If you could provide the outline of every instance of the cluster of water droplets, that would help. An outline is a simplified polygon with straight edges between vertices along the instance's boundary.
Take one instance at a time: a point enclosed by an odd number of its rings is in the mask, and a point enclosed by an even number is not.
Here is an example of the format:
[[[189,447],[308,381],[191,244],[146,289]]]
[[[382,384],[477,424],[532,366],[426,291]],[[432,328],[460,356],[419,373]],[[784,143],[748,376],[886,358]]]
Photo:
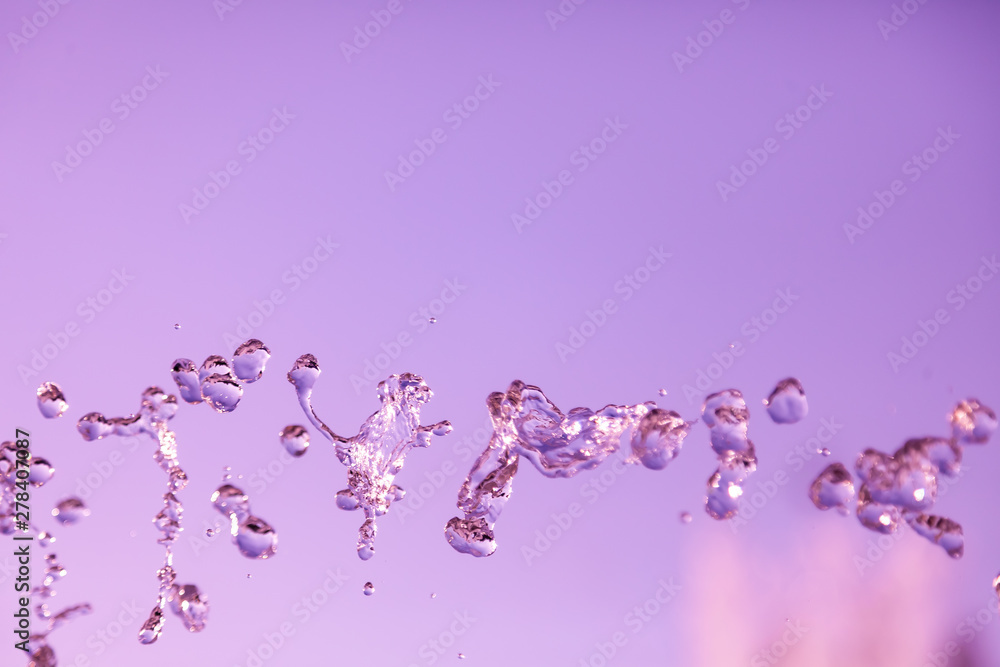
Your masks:
[[[225,413],[234,411],[243,396],[243,385],[255,382],[262,377],[266,364],[270,357],[270,351],[260,340],[250,339],[236,348],[231,363],[219,355],[209,355],[199,369],[192,360],[185,358],[177,359],[172,366],[171,374],[178,388],[181,398],[189,404],[207,403],[218,412]]]
[[[964,552],[964,539],[962,526],[954,520],[929,513],[937,498],[940,478],[954,479],[959,473],[965,445],[986,443],[998,426],[995,413],[974,398],[958,402],[950,415],[952,433],[950,438],[930,437],[910,439],[892,455],[873,449],[867,449],[857,459],[855,467],[861,485],[857,492],[856,513],[860,523],[870,530],[885,534],[894,534],[906,523],[918,534],[940,546],[953,558],[960,558]],[[846,515],[855,496],[854,480],[850,472],[840,463],[834,463],[822,471],[810,487],[810,498],[817,507],[824,510],[834,508]]]
[[[242,555],[251,559],[267,559],[276,554],[278,541],[277,534],[269,523],[251,513],[249,498],[240,488],[226,482],[227,474],[223,484],[210,496],[214,508],[230,520],[232,540]]]
[[[756,470],[757,460],[754,446],[748,435],[749,412],[741,392],[735,389],[729,389],[709,395],[705,400],[702,409],[702,419],[709,429],[711,445],[717,456],[719,465],[707,482],[706,510],[709,515],[718,520],[730,519],[737,514],[744,485],[751,474]]]
[[[348,488],[337,492],[336,503],[341,510],[363,510],[365,519],[359,531],[357,550],[361,560],[369,560],[374,554],[374,542],[377,530],[376,518],[385,514],[393,502],[401,500],[406,493],[394,483],[395,477],[403,467],[406,455],[412,448],[429,446],[432,435],[444,435],[453,430],[448,420],[429,425],[420,425],[420,407],[434,396],[421,377],[410,373],[391,376],[378,384],[377,394],[382,406],[362,424],[357,435],[348,438],[338,435],[318,417],[311,403],[311,394],[320,373],[319,363],[312,354],[304,354],[297,359],[286,377],[295,389],[300,404],[307,418],[334,446],[339,461],[349,468],[347,476]]]
[[[451,518],[445,528],[446,539],[457,551],[479,557],[490,556],[496,549],[494,525],[511,494],[513,481],[521,458],[526,458],[543,476],[568,478],[599,465],[616,452],[628,447],[624,461],[660,471],[679,454],[683,441],[692,425],[675,412],[661,409],[653,402],[630,406],[608,405],[598,411],[577,407],[564,414],[538,388],[516,380],[503,392],[494,392],[486,400],[494,432],[487,447],[474,463],[458,495],[458,506],[465,516]]]

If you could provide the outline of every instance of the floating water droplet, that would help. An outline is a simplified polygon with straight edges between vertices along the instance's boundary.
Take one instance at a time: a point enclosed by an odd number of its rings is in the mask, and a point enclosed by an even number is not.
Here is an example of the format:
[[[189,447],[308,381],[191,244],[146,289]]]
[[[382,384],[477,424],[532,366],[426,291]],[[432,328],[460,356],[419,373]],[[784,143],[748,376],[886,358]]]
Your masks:
[[[201,390],[201,383],[198,368],[192,360],[184,358],[175,360],[171,368],[171,375],[174,381],[177,386],[182,399],[189,404],[197,404],[203,401]]]
[[[804,390],[800,382],[794,378],[786,378],[778,383],[765,402],[768,413],[774,422],[781,424],[789,424],[798,422],[808,414],[808,404]]]
[[[113,427],[105,418],[101,413],[92,412],[85,415],[78,420],[77,425],[78,431],[86,441],[93,441],[101,439],[113,433]]]
[[[460,652],[460,653],[457,654],[458,659],[462,660],[466,658],[465,654]]]
[[[827,457],[831,456],[831,452],[828,448],[824,447],[817,452],[822,456]]]
[[[51,479],[55,473],[54,467],[45,459],[38,457],[33,457],[29,465],[29,472],[28,481],[32,486],[41,487]]]
[[[996,415],[990,408],[980,403],[977,399],[971,398],[959,402],[950,415],[953,437],[965,444],[985,444],[997,429],[998,423]]]
[[[645,467],[654,470],[661,470],[679,454],[684,440],[693,424],[682,419],[678,413],[657,408],[651,410],[642,417],[631,438],[631,449],[633,453]]]
[[[956,559],[961,558],[964,553],[964,537],[961,525],[945,517],[923,514],[907,517],[907,523],[917,533],[945,549],[949,556]]]
[[[729,389],[707,396],[704,402],[702,412],[702,419],[710,430],[712,447],[718,455],[725,455],[731,452],[745,452],[751,449],[747,438],[749,413],[741,392],[735,389]]]
[[[266,559],[275,555],[277,548],[277,535],[268,523],[258,517],[250,516],[244,521],[240,523],[236,537],[236,543],[240,553],[249,558],[258,559]]]
[[[52,382],[44,382],[37,390],[37,402],[40,411],[45,418],[51,419],[60,417],[65,413],[68,408],[68,404],[60,387],[56,384]]]
[[[321,371],[315,356],[311,354],[304,354],[297,359],[292,368],[287,375],[288,381],[294,386],[300,397],[304,395],[307,396],[312,389]]]
[[[238,406],[243,394],[243,386],[229,375],[213,374],[205,378],[201,383],[200,387],[202,396],[217,412],[222,413],[232,412]]]
[[[435,599],[437,596],[437,594],[432,592],[430,595],[431,599]],[[998,576],[998,579],[1000,579],[1000,576]]]
[[[430,324],[434,324],[437,322],[437,318],[435,317],[431,317],[427,319]]]
[[[668,390],[666,389],[661,388],[659,391],[659,395],[662,396],[667,396],[668,394]]]
[[[199,632],[204,629],[209,611],[208,601],[200,594],[197,587],[192,584],[180,586],[176,585],[172,586],[168,599],[172,611],[180,618],[189,632]]]
[[[219,512],[228,517],[235,513],[238,522],[241,522],[249,516],[250,505],[248,496],[240,489],[230,484],[224,484],[217,489],[210,498],[213,505]]]
[[[236,378],[248,384],[255,382],[261,378],[267,362],[271,355],[269,349],[258,339],[249,339],[235,350],[232,365]]]
[[[364,595],[369,596],[374,595],[374,585],[370,582],[365,582],[363,589]]]
[[[138,636],[139,642],[145,645],[151,644],[158,640],[162,633],[164,622],[164,618],[163,613],[159,606],[153,608],[148,617],[141,627]]]
[[[688,524],[692,522],[693,518],[692,513],[685,511],[680,513],[680,521],[684,524]]]
[[[210,537],[215,536],[216,532],[214,528],[207,528],[205,532],[206,537]]]
[[[830,465],[819,474],[810,487],[809,497],[817,508],[824,510],[835,508],[843,515],[847,515],[849,511],[848,506],[855,498],[855,489],[852,476],[842,463],[837,462]]]
[[[76,523],[80,520],[90,515],[90,510],[78,497],[69,497],[59,502],[52,511],[52,514],[61,525],[72,525]]]
[[[174,325],[174,329],[177,330],[181,329],[181,325],[179,323],[175,323]]]
[[[46,531],[42,531],[38,534],[37,538],[39,545],[43,547],[47,547],[56,541],[56,538],[47,532]]]
[[[252,576],[249,572],[247,575],[247,579],[251,579],[252,577]]]
[[[292,456],[299,457],[305,454],[309,445],[310,440],[308,431],[302,425],[288,425],[279,434],[279,438],[281,443],[284,447]]]
[[[335,499],[335,503],[339,509],[350,511],[356,510],[359,506],[359,502],[351,489],[345,489],[337,492]]]

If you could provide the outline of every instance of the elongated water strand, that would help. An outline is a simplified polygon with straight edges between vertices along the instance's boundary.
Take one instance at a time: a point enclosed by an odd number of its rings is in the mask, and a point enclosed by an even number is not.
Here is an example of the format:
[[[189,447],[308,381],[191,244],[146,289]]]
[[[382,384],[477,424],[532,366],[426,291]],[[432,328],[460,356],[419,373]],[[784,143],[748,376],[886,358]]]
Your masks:
[[[515,380],[505,392],[495,392],[487,398],[487,407],[493,427],[493,434],[483,453],[478,457],[459,491],[457,504],[464,516],[451,518],[445,526],[445,537],[456,551],[479,557],[492,555],[497,548],[494,526],[512,491],[513,480],[521,460],[528,460],[544,477],[567,478],[596,467],[616,453],[626,464],[640,464],[651,470],[661,470],[679,454],[683,442],[692,424],[683,420],[677,413],[661,409],[652,402],[631,406],[609,405],[596,412],[587,408],[575,408],[564,415],[545,395],[540,388]]]
[[[312,354],[304,354],[297,359],[286,377],[295,389],[301,406],[308,419],[334,446],[338,460],[349,468],[347,476],[348,488],[337,493],[336,506],[349,510],[361,509],[365,518],[360,528],[357,549],[360,558],[367,561],[374,555],[377,519],[388,511],[391,503],[402,498],[405,491],[394,484],[395,477],[403,467],[406,455],[412,447],[429,447],[431,435],[445,435],[451,431],[450,422],[443,421],[430,425],[420,425],[420,407],[434,396],[421,377],[410,373],[391,376],[377,385],[377,394],[382,406],[363,423],[357,435],[347,438],[338,435],[318,418],[311,403],[311,394],[320,373],[318,361]]]

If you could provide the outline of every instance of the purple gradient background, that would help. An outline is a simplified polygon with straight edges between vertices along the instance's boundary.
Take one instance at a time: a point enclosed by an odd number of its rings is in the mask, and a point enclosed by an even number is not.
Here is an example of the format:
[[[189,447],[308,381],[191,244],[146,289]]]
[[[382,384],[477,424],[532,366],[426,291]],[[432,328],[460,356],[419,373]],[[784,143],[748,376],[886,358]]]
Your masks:
[[[78,526],[57,529],[57,553],[70,574],[58,585],[58,605],[90,600],[96,610],[51,637],[63,666],[82,654],[96,665],[246,665],[247,653],[288,620],[297,630],[266,665],[428,665],[420,646],[447,630],[456,611],[477,620],[435,664],[499,665],[578,665],[621,630],[629,639],[608,664],[741,665],[782,636],[786,617],[810,628],[779,664],[917,666],[951,640],[969,651],[949,664],[997,665],[1000,649],[995,621],[967,645],[955,626],[987,604],[1000,561],[996,524],[998,445],[967,449],[965,477],[934,508],[965,526],[966,556],[958,563],[910,531],[863,574],[854,566],[876,534],[808,503],[805,487],[828,460],[816,456],[798,471],[785,458],[831,417],[844,426],[828,446],[846,464],[867,446],[892,451],[908,437],[944,433],[948,409],[967,395],[999,408],[997,338],[999,281],[991,281],[957,313],[945,296],[1000,248],[996,155],[1000,8],[990,2],[928,2],[885,40],[876,23],[892,14],[892,3],[730,3],[586,2],[553,31],[544,13],[559,3],[411,2],[348,64],[339,46],[387,3],[244,2],[220,19],[210,0],[165,3],[70,2],[25,45],[0,56],[1,277],[4,317],[0,396],[4,429],[31,429],[36,453],[56,464],[56,478],[32,496],[36,516],[69,494],[115,449],[127,459],[87,500],[94,514]],[[633,468],[592,505],[581,493],[600,472],[551,481],[524,465],[497,529],[499,549],[489,560],[458,555],[441,536],[472,458],[461,443],[486,421],[485,397],[517,378],[539,385],[562,408],[655,400],[693,420],[701,407],[681,390],[735,340],[747,351],[709,390],[738,387],[747,395],[760,465],[748,491],[783,469],[791,480],[736,534],[703,512],[704,485],[715,464],[703,425],[693,430],[680,457],[662,472]],[[333,428],[351,434],[378,405],[371,388],[356,393],[350,378],[404,330],[415,339],[385,372],[419,372],[436,393],[422,420],[451,419],[456,432],[411,455],[397,481],[411,492],[449,461],[459,470],[405,523],[391,513],[381,520],[376,559],[362,564],[353,551],[360,517],[333,508],[346,471],[314,431],[312,449],[251,500],[280,534],[280,553],[269,562],[249,562],[223,537],[196,554],[191,544],[217,516],[207,501],[226,464],[247,477],[279,456],[278,429],[305,421],[283,376],[299,353],[314,352],[325,369],[313,400]],[[73,426],[83,413],[130,414],[146,385],[172,386],[167,369],[174,358],[233,353],[223,338],[276,288],[287,298],[255,332],[275,356],[232,415],[184,404],[172,424],[191,483],[183,493],[185,528],[174,559],[181,583],[196,582],[213,604],[207,630],[190,636],[172,614],[157,645],[139,646],[137,619],[98,657],[94,638],[133,600],[147,614],[161,556],[151,524],[165,480],[145,442],[132,454],[122,438],[84,443]],[[822,84],[834,95],[725,203],[714,185],[776,130],[774,125]],[[770,424],[760,404],[776,380],[798,376],[808,391],[812,413],[794,427]],[[885,356],[940,307],[952,318],[913,360],[894,372]],[[897,177],[908,191],[862,236],[849,243],[842,227]],[[439,126],[448,139],[393,193],[382,174]],[[187,225],[177,209],[233,158],[244,166],[228,187]],[[535,222],[518,233],[510,218],[564,168],[575,180]],[[609,297],[620,307],[585,346],[562,362],[554,347]],[[681,73],[670,55],[727,7],[737,18]],[[60,183],[51,165],[106,116],[116,129]],[[610,116],[629,126],[585,172],[577,172],[569,158]],[[573,502],[583,503],[584,515],[530,566],[520,551]],[[900,166],[949,125],[961,138],[913,184]],[[303,625],[289,610],[322,583],[327,568],[340,568],[350,581]],[[275,106],[296,115],[287,129],[248,165],[238,145],[266,124]],[[82,330],[38,376],[23,380],[17,369],[72,320]],[[649,246],[662,247],[673,256],[628,302],[613,286],[645,261]],[[624,616],[671,577],[684,589],[635,634]],[[112,101],[140,82],[148,65],[170,74],[124,121],[111,112]],[[777,289],[791,289],[800,300],[752,344],[741,327],[771,304]],[[441,117],[489,74],[502,85],[456,130]],[[61,420],[46,423],[35,408],[34,389],[44,379],[62,384],[72,408]],[[282,277],[312,252],[318,237],[329,237],[340,249],[295,291]],[[123,268],[135,279],[90,323],[76,309]],[[418,335],[409,316],[438,296],[449,278],[468,289]],[[38,5],[21,0],[0,7],[2,31],[16,31]],[[8,636],[14,583],[3,573],[0,632]],[[0,664],[22,664],[5,639]]]

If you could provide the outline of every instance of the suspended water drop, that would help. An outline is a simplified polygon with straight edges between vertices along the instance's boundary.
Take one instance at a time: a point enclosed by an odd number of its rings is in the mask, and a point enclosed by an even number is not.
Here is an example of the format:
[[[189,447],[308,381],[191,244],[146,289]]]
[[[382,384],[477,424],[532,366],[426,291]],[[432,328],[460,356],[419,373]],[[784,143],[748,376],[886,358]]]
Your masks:
[[[101,439],[113,433],[113,427],[105,418],[101,413],[92,412],[85,415],[78,420],[77,425],[78,431],[86,441],[93,441]]]
[[[692,522],[693,518],[692,513],[685,511],[680,513],[680,521],[684,524],[688,524]]]
[[[59,523],[63,525],[72,525],[76,523],[80,520],[90,515],[90,510],[78,497],[69,497],[59,502],[52,511],[52,514]]]
[[[458,659],[460,659],[461,660],[466,658],[465,654],[460,652],[460,653],[457,654]]]
[[[961,558],[964,553],[964,537],[961,525],[945,517],[923,514],[907,517],[907,523],[915,532],[945,549],[949,556],[956,559]]]
[[[310,440],[308,431],[302,425],[290,425],[283,428],[279,434],[280,442],[291,455],[297,457],[304,455],[309,445]]]
[[[277,547],[277,535],[269,524],[259,517],[250,516],[240,524],[236,536],[236,543],[239,550],[245,557],[264,560],[276,554]]]
[[[374,585],[370,582],[365,582],[363,589],[364,595],[369,596],[374,595]]]
[[[200,594],[196,586],[191,584],[180,586],[174,585],[171,589],[168,599],[171,610],[180,618],[189,632],[199,632],[204,629],[209,611],[208,601]]]
[[[819,474],[810,487],[809,496],[816,507],[822,510],[835,508],[842,514],[846,516],[849,512],[848,505],[855,499],[855,489],[852,476],[842,463],[837,462],[830,465]]]
[[[428,320],[429,324],[433,324],[437,322],[437,318],[435,317],[430,317]]]
[[[139,642],[145,645],[151,644],[158,640],[162,633],[164,622],[164,618],[163,613],[159,606],[153,608],[148,617],[141,627],[138,636]]]
[[[663,388],[662,387],[659,391],[659,395],[662,396],[667,396],[668,394],[668,390]]]
[[[235,514],[238,522],[241,522],[249,516],[250,505],[248,496],[240,489],[230,484],[224,484],[217,489],[210,498],[213,505],[219,512],[228,517]]]
[[[53,382],[43,382],[36,391],[38,407],[40,411],[45,418],[51,419],[60,417],[69,408],[61,388]]]
[[[431,599],[435,599],[437,596],[437,594],[433,592],[430,595]],[[1000,576],[998,576],[998,579],[1000,579]]]
[[[950,415],[953,437],[965,444],[985,444],[997,429],[998,423],[996,415],[990,408],[980,403],[977,399],[971,398],[959,402]]]
[[[177,386],[182,399],[189,404],[197,404],[203,401],[201,390],[201,385],[198,368],[192,360],[184,358],[176,359],[171,369],[171,375]]]
[[[35,487],[40,487],[49,481],[53,477],[55,470],[53,466],[45,459],[38,457],[33,457],[29,465],[29,471],[28,482]]]
[[[243,386],[229,375],[213,374],[205,378],[201,383],[200,388],[202,397],[219,413],[226,413],[234,411],[243,396]]]
[[[175,323],[174,325],[174,329],[177,330],[181,329],[181,325],[179,323]]]
[[[680,453],[681,447],[693,423],[684,421],[678,413],[657,408],[651,410],[642,417],[631,438],[631,448],[633,453],[645,467],[654,470],[661,470]]]
[[[316,357],[311,354],[304,354],[297,359],[292,368],[287,375],[287,379],[295,388],[301,400],[310,393],[321,371]]]
[[[351,489],[345,489],[337,492],[335,499],[335,503],[339,509],[350,511],[356,510],[359,506],[359,502]]]
[[[768,413],[774,422],[781,424],[789,424],[798,422],[808,414],[808,404],[804,390],[800,382],[794,378],[786,378],[778,383],[765,402]]]
[[[261,378],[267,362],[271,355],[269,349],[258,339],[249,339],[238,347],[234,353],[232,366],[236,377],[246,383],[253,383]]]

